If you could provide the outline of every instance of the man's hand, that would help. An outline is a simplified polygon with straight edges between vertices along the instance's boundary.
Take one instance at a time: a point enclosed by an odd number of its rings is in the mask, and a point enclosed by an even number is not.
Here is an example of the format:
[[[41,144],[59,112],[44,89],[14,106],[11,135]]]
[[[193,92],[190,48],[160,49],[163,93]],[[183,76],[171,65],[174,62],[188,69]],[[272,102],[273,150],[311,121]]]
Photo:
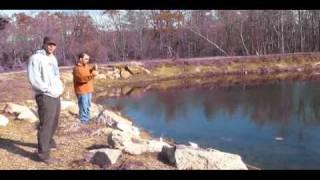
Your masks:
[[[94,70],[92,72],[93,77],[94,76],[98,75],[98,71]]]

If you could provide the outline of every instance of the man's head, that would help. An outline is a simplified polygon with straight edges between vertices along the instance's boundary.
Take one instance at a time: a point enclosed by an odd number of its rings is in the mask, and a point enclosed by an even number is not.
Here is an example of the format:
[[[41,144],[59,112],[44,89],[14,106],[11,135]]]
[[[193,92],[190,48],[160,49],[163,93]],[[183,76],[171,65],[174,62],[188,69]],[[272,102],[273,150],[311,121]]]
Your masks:
[[[89,60],[90,60],[90,56],[88,54],[84,53],[80,53],[78,56],[79,62],[83,64],[88,64]]]
[[[45,38],[44,36],[43,43],[43,48],[46,50],[47,54],[53,54],[54,50],[55,52],[56,47],[56,43],[53,39],[53,38],[46,36]]]

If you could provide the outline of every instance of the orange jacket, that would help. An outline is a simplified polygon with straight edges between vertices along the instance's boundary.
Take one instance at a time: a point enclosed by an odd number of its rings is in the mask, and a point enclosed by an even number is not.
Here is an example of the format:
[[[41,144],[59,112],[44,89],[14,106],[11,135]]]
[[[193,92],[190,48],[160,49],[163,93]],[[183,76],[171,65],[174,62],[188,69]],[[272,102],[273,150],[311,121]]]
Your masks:
[[[73,79],[75,92],[77,96],[87,93],[91,93],[94,91],[93,86],[93,82],[94,76],[92,73],[93,69],[91,67],[91,70],[88,64],[84,65],[80,63],[79,63],[74,67],[73,72]]]

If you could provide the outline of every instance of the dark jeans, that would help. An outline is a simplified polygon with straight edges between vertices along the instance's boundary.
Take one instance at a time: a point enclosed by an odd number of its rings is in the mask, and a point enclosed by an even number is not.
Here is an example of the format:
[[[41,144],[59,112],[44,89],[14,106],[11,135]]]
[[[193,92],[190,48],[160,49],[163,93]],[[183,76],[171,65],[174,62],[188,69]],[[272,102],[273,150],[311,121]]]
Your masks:
[[[49,158],[50,156],[50,148],[52,148],[56,146],[56,144],[53,138],[53,136],[57,128],[58,124],[59,117],[60,111],[60,97],[56,98],[51,97],[46,95],[37,95],[36,98],[36,102],[38,107],[38,111],[40,123],[39,123],[37,136],[38,140],[38,154],[40,159],[45,160]]]

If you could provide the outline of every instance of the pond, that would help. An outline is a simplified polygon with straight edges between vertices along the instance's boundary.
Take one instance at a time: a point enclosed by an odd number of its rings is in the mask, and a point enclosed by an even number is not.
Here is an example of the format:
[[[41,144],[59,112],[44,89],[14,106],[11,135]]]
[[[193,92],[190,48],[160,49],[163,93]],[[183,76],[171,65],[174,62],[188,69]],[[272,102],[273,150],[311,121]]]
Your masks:
[[[178,143],[196,142],[202,148],[212,148],[240,155],[244,162],[262,169],[320,169],[320,83],[316,81],[300,81],[290,82],[283,81],[275,83],[253,86],[240,85],[229,87],[200,88],[165,91],[153,91],[147,92],[140,96],[129,96],[114,98],[105,98],[103,102],[105,106],[120,108],[124,114],[134,120],[136,125],[150,132],[156,137],[162,137],[174,140]]]

